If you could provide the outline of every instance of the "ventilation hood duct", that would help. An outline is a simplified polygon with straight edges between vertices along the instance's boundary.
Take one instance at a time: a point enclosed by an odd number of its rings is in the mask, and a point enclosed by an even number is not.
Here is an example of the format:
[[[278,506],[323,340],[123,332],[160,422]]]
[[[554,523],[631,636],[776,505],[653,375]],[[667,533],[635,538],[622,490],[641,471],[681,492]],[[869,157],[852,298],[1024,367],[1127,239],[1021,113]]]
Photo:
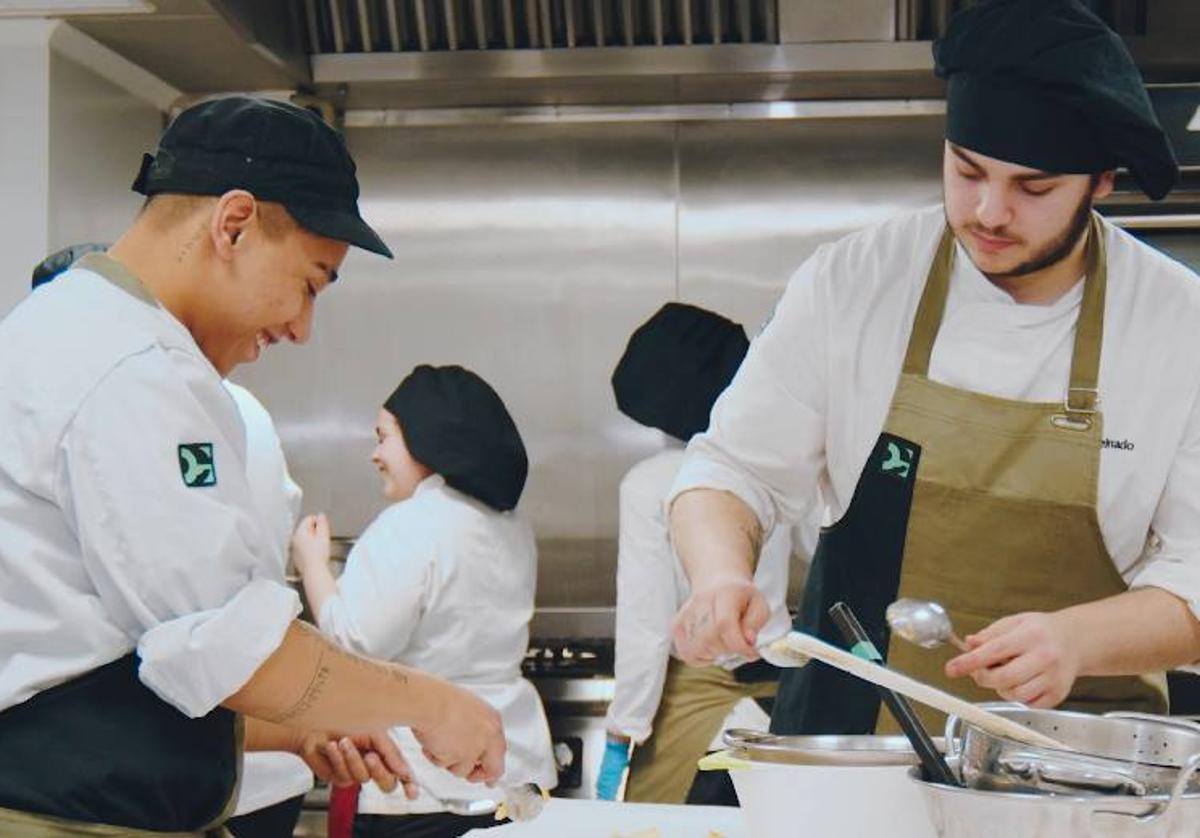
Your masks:
[[[154,0],[148,14],[72,14],[71,25],[185,93],[195,95],[234,90],[302,90],[328,100],[337,110],[508,107],[637,106],[940,98],[942,87],[931,75],[930,40],[940,34],[953,11],[973,0]],[[1125,37],[1149,82],[1200,82],[1200,4],[1192,0],[1086,0]]]

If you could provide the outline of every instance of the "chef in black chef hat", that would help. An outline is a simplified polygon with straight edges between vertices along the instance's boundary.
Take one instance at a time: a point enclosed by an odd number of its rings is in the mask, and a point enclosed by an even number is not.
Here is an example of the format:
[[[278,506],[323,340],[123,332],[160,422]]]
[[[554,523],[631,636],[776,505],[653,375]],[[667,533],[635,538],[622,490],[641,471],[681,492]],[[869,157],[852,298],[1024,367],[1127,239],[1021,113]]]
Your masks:
[[[463,685],[499,711],[508,747],[500,789],[478,788],[436,765],[408,728],[391,730],[421,790],[413,799],[365,784],[357,800],[354,835],[447,838],[503,823],[491,814],[465,815],[449,801],[483,802],[505,798],[508,810],[556,785],[557,775],[545,714],[535,688],[520,675],[526,653],[537,577],[537,547],[532,527],[516,508],[526,481],[529,461],[518,429],[497,392],[477,374],[462,367],[420,365],[407,375],[378,411],[375,420],[376,445],[370,460],[380,473],[387,505],[357,538],[338,579],[329,569],[330,531],[326,515],[306,516],[292,540],[292,555],[319,628],[345,646],[371,657],[395,662]]]
[[[644,425],[656,428],[684,443],[707,427],[713,403],[732,378],[746,353],[749,343],[742,326],[716,313],[686,304],[669,302],[635,331],[611,379],[618,407],[623,413]]]
[[[405,378],[383,405],[394,416],[403,433],[406,445],[413,458],[444,478],[447,484],[499,511],[509,511],[517,505],[527,477],[528,461],[521,437],[503,402],[493,389],[478,375],[459,366],[435,367],[421,364]]]
[[[958,14],[945,38],[934,44],[935,73],[947,81],[947,140],[961,148],[996,159],[1055,174],[1096,174],[1126,166],[1148,197],[1162,199],[1178,180],[1178,163],[1156,117],[1137,68],[1119,36],[1077,0],[987,0]]]

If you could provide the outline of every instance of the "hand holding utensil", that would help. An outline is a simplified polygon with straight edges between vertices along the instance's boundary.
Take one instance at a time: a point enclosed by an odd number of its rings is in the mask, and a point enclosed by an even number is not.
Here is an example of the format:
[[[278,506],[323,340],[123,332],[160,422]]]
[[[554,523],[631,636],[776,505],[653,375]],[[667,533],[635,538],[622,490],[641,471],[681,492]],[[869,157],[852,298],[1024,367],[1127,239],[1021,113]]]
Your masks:
[[[1025,743],[1068,751],[1072,749],[1057,740],[983,709],[958,697],[883,666],[873,663],[808,634],[791,631],[778,639],[759,647],[763,657],[779,666],[805,666],[810,659],[816,659],[871,683],[883,686],[948,714],[953,714],[984,731]]]

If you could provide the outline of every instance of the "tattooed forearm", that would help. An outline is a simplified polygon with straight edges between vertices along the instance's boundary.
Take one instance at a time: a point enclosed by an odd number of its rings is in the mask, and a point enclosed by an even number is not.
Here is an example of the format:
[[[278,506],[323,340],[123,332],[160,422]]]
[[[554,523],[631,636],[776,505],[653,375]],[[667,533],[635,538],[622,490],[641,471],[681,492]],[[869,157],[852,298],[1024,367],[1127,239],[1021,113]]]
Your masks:
[[[761,552],[762,544],[762,529],[752,512],[748,517],[743,517],[738,523],[738,528],[748,544],[750,548],[752,559],[755,565]]]
[[[374,673],[381,674],[403,685],[407,685],[409,681],[407,674],[399,667],[393,664],[385,663],[344,650],[339,647],[335,652],[358,666],[362,667]]]
[[[279,713],[268,717],[268,721],[279,724],[285,724],[299,717],[307,712],[316,704],[329,681],[331,672],[326,659],[329,650],[321,649],[318,658],[311,680],[301,696],[293,705]]]

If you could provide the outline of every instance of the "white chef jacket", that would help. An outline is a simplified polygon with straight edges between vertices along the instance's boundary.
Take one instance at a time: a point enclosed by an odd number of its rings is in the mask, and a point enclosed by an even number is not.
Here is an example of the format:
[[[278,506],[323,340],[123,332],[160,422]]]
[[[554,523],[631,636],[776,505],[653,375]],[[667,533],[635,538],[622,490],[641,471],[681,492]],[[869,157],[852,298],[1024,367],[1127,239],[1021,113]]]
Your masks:
[[[753,509],[768,532],[781,515],[795,517],[817,483],[835,521],[847,510],[863,465],[883,426],[898,379],[920,294],[945,221],[941,205],[883,222],[822,247],[800,267],[730,386],[716,402],[709,431],[692,439],[671,496],[695,487],[714,487],[734,492]],[[1107,286],[1099,392],[1105,438],[1100,461],[1097,512],[1104,541],[1118,571],[1131,587],[1158,586],[1179,595],[1200,616],[1200,297],[1200,283],[1193,272],[1105,221]],[[982,275],[959,246],[944,315],[932,354],[929,377],[952,387],[1018,400],[1060,402],[1067,388],[1082,282],[1051,305],[1021,305]]]
[[[663,691],[669,655],[674,652],[671,636],[671,620],[690,594],[690,585],[670,546],[663,501],[685,456],[682,448],[665,450],[634,465],[623,478],[619,491],[619,538],[617,572],[616,645],[614,695],[606,716],[606,728],[641,743],[649,737]],[[764,543],[753,579],[771,607],[771,614],[761,633],[765,638],[784,634],[791,624],[786,601],[791,551],[790,530],[779,526]]]
[[[536,689],[521,676],[520,666],[528,646],[528,624],[533,614],[536,577],[536,546],[530,525],[515,512],[498,512],[448,486],[436,473],[420,482],[411,498],[387,507],[365,530],[352,549],[334,595],[327,598],[317,618],[321,629],[349,648],[372,657],[401,663],[471,690],[501,713],[508,747],[502,783],[535,782],[551,789],[557,781],[547,721]],[[458,778],[428,762],[408,727],[390,731],[423,788],[415,801],[406,800],[402,791],[383,793],[372,782],[363,786],[358,811],[371,814],[408,814],[444,811],[435,798],[492,798],[499,792]]]
[[[302,491],[290,476],[277,431],[269,413],[257,398],[243,387],[226,379],[225,387],[233,398],[244,425],[246,441],[246,474],[251,494],[272,542],[278,549],[278,579],[283,582],[288,548],[301,506]],[[294,753],[249,751],[244,754],[242,773],[234,815],[241,815],[262,809],[305,793],[313,787],[313,774],[305,762]]]
[[[141,680],[163,699],[193,718],[207,713],[242,686],[276,648],[300,607],[297,595],[279,580],[278,555],[255,513],[245,473],[243,428],[233,401],[186,328],[148,298],[135,297],[95,272],[129,276],[108,256],[93,254],[22,302],[0,324],[0,709],[20,703],[39,691],[85,673],[138,649]],[[179,446],[211,443],[216,484],[187,487]]]

